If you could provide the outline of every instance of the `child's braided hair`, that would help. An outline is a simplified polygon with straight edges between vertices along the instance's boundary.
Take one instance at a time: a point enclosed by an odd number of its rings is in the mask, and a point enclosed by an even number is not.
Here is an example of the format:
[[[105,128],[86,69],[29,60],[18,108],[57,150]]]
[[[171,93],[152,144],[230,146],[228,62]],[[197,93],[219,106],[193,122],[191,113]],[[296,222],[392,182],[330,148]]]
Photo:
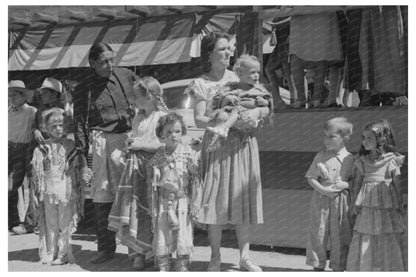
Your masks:
[[[140,94],[141,92],[143,96],[145,96],[149,94],[153,96],[153,97],[156,101],[156,106],[158,110],[163,110],[161,111],[169,112],[169,110],[165,103],[164,99],[163,98],[163,90],[158,80],[153,77],[149,76],[146,76],[140,79],[139,79],[134,83],[133,88],[139,90]]]

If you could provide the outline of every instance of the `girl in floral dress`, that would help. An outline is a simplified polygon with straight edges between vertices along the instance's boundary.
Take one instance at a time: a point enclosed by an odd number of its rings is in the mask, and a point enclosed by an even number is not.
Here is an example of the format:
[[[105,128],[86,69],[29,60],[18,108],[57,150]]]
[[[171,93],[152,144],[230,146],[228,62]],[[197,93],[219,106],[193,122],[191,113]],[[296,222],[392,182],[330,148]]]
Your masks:
[[[347,271],[405,271],[405,256],[402,241],[405,228],[401,215],[404,211],[403,201],[400,186],[400,168],[403,164],[404,156],[394,152],[395,144],[390,124],[385,120],[378,120],[365,126],[362,136],[362,146],[359,153],[359,157],[355,160],[356,172],[354,184],[355,205],[352,214],[357,216],[353,230],[353,236],[349,251],[347,262]]]

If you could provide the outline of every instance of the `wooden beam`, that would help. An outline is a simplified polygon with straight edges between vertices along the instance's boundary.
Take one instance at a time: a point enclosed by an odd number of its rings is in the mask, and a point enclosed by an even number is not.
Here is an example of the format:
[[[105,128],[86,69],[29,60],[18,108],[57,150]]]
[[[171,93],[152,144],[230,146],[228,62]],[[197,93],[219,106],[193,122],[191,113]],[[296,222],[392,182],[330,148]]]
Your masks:
[[[259,61],[261,66],[261,71],[263,68],[263,19],[262,21],[263,15],[263,10],[262,6],[253,6],[253,12],[255,12],[257,16],[255,20],[254,35],[253,40],[254,38],[253,45],[253,54],[257,57]]]
[[[69,9],[66,9],[65,12],[66,14],[69,18],[81,21],[84,21],[88,19],[88,15],[87,12],[81,11],[77,11]]]
[[[38,12],[33,15],[33,21],[37,21],[49,23],[55,23],[59,22],[59,20],[58,16],[47,14],[39,12]]]
[[[112,9],[96,8],[95,6],[93,9],[93,14],[97,16],[104,17],[110,19],[114,19],[116,16],[116,11]]]
[[[183,6],[167,6],[166,9],[170,11],[177,12],[175,13],[182,14],[183,12]]]
[[[9,19],[9,24],[14,24],[23,25],[27,26],[25,25],[29,25],[31,24],[30,19],[31,18],[25,17],[27,18],[22,18],[14,16],[10,16]]]

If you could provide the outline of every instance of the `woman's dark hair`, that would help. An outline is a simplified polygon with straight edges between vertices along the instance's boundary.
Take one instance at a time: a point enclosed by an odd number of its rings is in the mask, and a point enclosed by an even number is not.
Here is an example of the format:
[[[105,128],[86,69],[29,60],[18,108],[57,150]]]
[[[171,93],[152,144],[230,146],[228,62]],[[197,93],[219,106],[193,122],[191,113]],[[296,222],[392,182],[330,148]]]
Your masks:
[[[363,130],[371,131],[375,135],[376,141],[376,152],[380,157],[384,153],[395,152],[395,142],[392,128],[390,123],[384,119],[380,119],[382,120],[377,120],[370,123],[365,126]],[[362,144],[359,151],[359,155],[366,155],[370,153],[367,149],[366,151]],[[381,140],[384,138],[384,141]]]
[[[223,38],[227,39],[229,42],[231,38],[231,36],[224,32],[216,31],[212,31],[204,37],[203,38],[201,42],[201,60],[203,72],[206,73],[210,71],[211,69],[210,56],[215,47],[215,45],[217,41]]]
[[[163,134],[163,131],[166,125],[173,124],[177,122],[181,123],[182,135],[186,135],[186,130],[187,132],[186,126],[183,120],[183,117],[180,115],[176,113],[170,113],[168,114],[163,116],[159,118],[158,123],[156,129],[156,134],[158,138],[162,138]]]
[[[112,48],[107,44],[105,43],[99,42],[93,44],[90,49],[88,59],[90,60],[94,60],[94,61],[98,59],[99,55],[106,51],[110,51],[113,52]]]

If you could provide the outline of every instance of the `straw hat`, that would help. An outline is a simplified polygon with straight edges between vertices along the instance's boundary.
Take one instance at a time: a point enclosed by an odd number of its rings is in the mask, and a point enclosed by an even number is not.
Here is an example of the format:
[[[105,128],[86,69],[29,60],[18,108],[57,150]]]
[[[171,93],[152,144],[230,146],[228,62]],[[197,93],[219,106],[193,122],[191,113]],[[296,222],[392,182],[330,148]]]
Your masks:
[[[20,80],[12,80],[9,82],[8,89],[10,91],[17,91],[21,93],[24,93],[27,101],[30,101],[33,96],[33,90],[26,88],[24,82]]]
[[[41,87],[37,89],[38,91],[42,92],[43,89],[50,89],[57,92],[62,93],[62,89],[63,87],[61,82],[56,79],[47,77],[49,78],[45,78],[45,79],[43,82]]]

